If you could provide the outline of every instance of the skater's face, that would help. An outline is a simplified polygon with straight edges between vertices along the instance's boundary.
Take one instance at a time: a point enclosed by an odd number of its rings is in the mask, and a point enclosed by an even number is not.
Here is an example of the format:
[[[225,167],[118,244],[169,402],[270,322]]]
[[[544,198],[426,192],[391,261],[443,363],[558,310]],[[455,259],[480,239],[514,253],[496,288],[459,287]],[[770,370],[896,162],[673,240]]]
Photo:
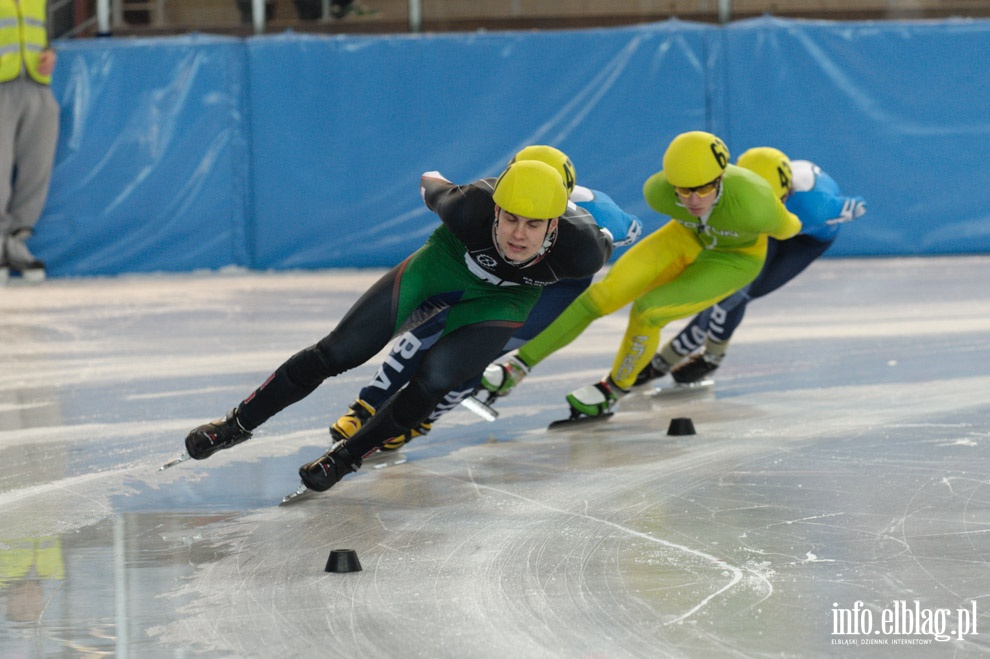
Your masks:
[[[508,259],[518,262],[525,261],[535,256],[543,246],[544,239],[557,226],[558,218],[547,220],[534,219],[512,214],[499,207],[496,211],[497,222],[496,239],[502,252]]]
[[[717,193],[721,177],[713,181],[704,185],[691,188],[675,187],[675,190],[686,210],[692,215],[696,217],[700,217],[707,213],[714,204],[718,196]]]

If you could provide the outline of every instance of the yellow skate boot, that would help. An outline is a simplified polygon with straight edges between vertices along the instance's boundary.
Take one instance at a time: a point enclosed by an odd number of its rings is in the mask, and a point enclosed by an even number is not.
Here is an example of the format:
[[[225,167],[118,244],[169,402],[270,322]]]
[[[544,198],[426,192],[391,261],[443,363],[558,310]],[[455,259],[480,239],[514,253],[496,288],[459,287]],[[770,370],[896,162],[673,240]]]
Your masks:
[[[429,433],[432,427],[431,423],[423,423],[400,436],[388,440],[381,448],[382,451],[393,451],[402,447],[416,437],[423,436]]]
[[[363,400],[359,399],[351,404],[347,412],[339,418],[330,427],[330,434],[334,443],[346,440],[355,434],[375,413],[375,409]]]

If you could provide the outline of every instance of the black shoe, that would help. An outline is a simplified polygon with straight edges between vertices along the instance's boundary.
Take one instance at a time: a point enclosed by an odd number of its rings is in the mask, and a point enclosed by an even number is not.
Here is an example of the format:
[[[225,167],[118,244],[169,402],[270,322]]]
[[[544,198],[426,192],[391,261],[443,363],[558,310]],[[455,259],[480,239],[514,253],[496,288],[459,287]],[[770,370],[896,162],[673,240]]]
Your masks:
[[[33,234],[29,229],[22,229],[10,235],[3,239],[3,245],[0,249],[0,262],[12,272],[20,273],[25,282],[38,283],[46,279],[45,263],[38,259],[31,253],[26,244],[26,240]]]
[[[242,428],[236,417],[236,408],[227,413],[226,417],[200,426],[191,431],[187,436],[185,442],[187,452],[193,459],[200,460],[205,459],[219,450],[228,448],[252,438],[252,433]]]
[[[356,472],[362,463],[360,459],[353,457],[343,444],[338,444],[326,453],[322,457],[299,468],[299,474],[304,485],[309,489],[320,492],[327,490],[349,473]]]
[[[713,372],[719,367],[720,361],[716,361],[702,353],[692,355],[687,361],[686,360],[671,370],[671,375],[675,382],[683,384],[693,383],[698,381]]]
[[[664,376],[671,370],[671,365],[666,362],[659,354],[656,354],[642,371],[638,374],[633,386],[639,386]]]

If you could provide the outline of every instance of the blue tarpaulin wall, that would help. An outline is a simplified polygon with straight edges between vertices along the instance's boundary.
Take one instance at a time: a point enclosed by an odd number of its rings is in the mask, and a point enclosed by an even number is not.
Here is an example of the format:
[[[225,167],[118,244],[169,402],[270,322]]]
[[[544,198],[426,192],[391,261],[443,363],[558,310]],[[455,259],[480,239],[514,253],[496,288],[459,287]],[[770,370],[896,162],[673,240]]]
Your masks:
[[[419,174],[436,169],[458,183],[497,174],[514,152],[529,143],[551,143],[570,153],[581,183],[607,192],[651,230],[665,222],[642,201],[641,183],[658,169],[665,145],[679,132],[703,128],[723,136],[734,154],[766,143],[822,165],[846,191],[868,199],[868,215],[844,227],[831,256],[990,253],[990,187],[978,183],[990,145],[990,91],[983,68],[990,54],[990,21],[850,23],[810,22],[763,18],[719,27],[675,21],[623,28],[552,32],[374,36],[277,35],[242,39],[196,35],[172,38],[69,41],[62,44],[53,88],[62,106],[60,139],[49,202],[30,245],[55,276],[216,269],[231,265],[259,269],[391,266],[419,246],[437,223],[418,197]]]

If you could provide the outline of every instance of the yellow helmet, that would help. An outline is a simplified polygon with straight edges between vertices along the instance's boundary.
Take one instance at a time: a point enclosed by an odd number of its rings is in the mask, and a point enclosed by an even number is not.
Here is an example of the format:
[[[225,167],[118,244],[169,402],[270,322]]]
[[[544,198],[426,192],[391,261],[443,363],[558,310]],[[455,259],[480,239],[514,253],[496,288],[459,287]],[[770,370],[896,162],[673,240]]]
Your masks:
[[[570,158],[564,153],[555,147],[544,145],[531,145],[524,148],[514,155],[510,163],[525,160],[534,160],[543,162],[555,168],[563,179],[568,195],[572,194],[576,181],[576,170]]]
[[[495,184],[493,198],[496,204],[510,213],[527,218],[547,220],[561,216],[567,208],[568,194],[562,178],[555,168],[539,160],[524,160],[511,163],[498,178]]]
[[[700,131],[691,131],[679,135],[672,140],[663,157],[663,169],[667,180],[674,186],[688,188],[700,186],[711,182],[721,176],[729,162],[729,150],[721,139],[711,133]]]
[[[737,165],[754,172],[769,183],[777,196],[782,199],[792,191],[793,179],[791,164],[788,156],[779,150],[771,147],[756,147],[746,151],[737,159]]]

